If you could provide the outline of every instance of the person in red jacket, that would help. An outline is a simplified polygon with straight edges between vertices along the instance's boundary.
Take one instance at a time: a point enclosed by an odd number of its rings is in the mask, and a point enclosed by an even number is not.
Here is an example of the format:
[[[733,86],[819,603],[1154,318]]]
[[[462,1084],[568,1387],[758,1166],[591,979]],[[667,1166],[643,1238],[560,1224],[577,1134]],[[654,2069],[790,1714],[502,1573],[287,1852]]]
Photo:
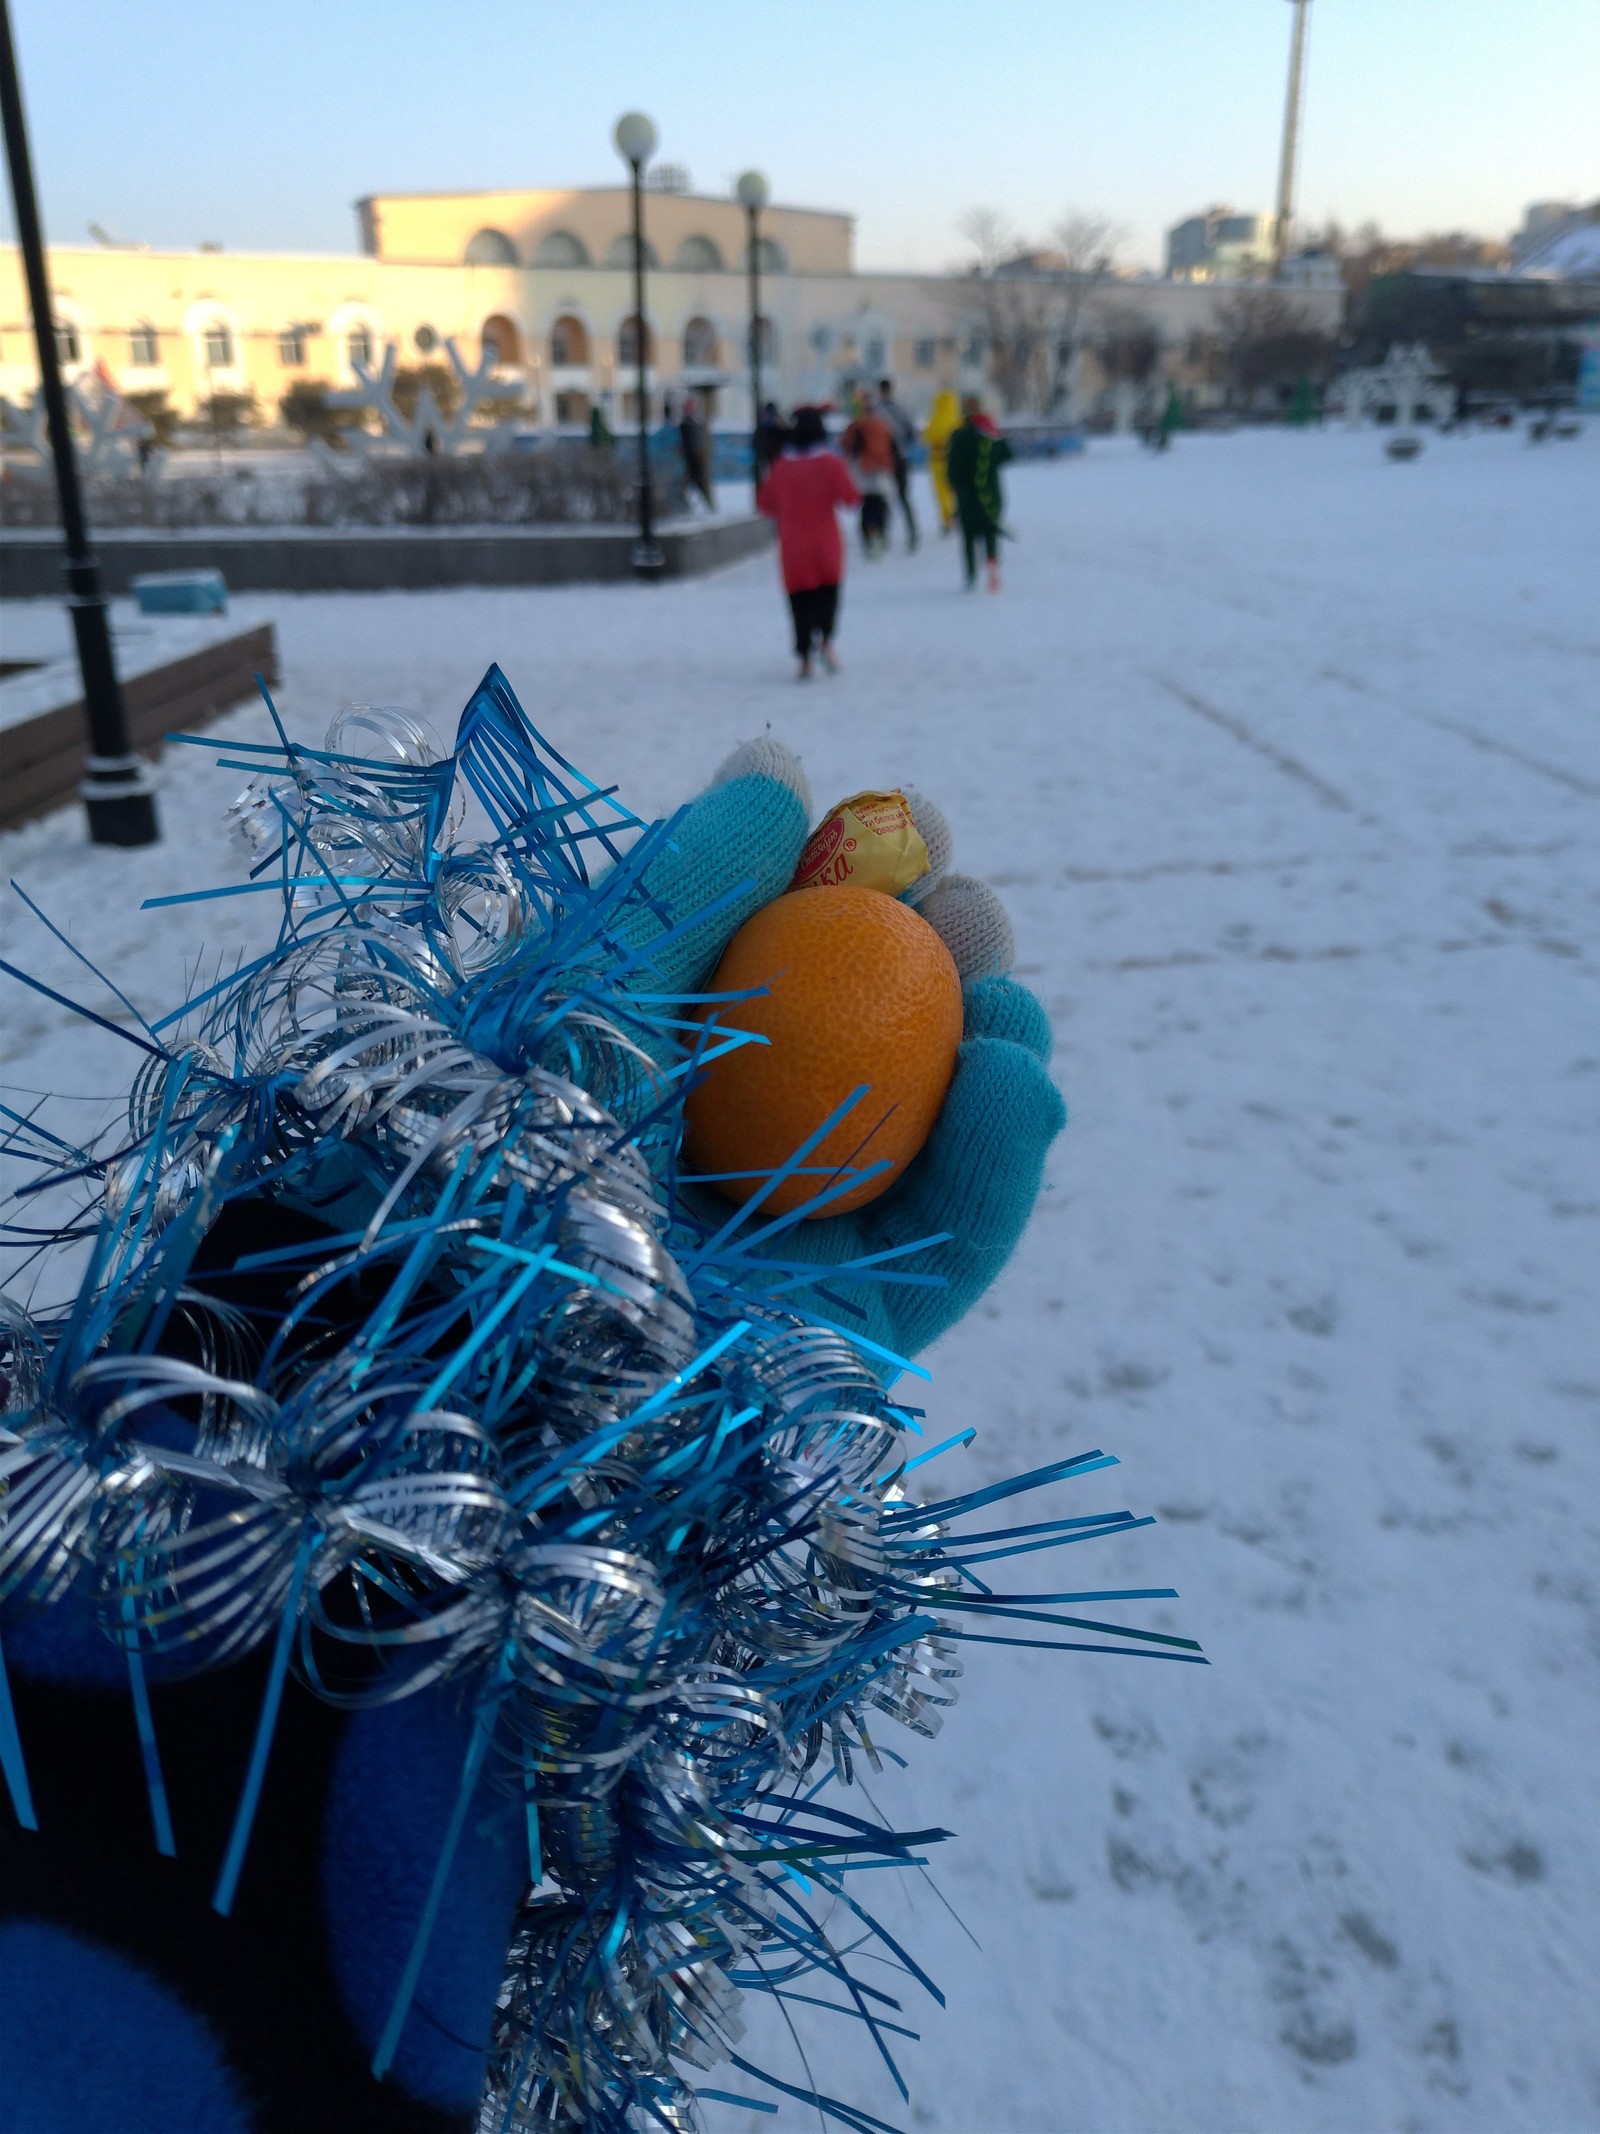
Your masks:
[[[844,547],[836,515],[839,509],[858,505],[861,497],[842,461],[828,446],[822,414],[814,407],[801,407],[795,411],[789,449],[772,465],[758,492],[758,510],[777,523],[782,578],[792,611],[799,680],[810,678],[813,644],[819,644],[821,660],[831,673],[838,670],[832,645],[844,564]]]

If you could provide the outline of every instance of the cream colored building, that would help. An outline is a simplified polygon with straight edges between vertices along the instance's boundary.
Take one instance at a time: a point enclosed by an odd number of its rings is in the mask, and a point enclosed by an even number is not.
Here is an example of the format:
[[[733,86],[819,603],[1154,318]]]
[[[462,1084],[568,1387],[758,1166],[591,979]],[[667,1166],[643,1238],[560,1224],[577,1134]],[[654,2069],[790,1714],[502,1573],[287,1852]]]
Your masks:
[[[629,192],[623,187],[369,197],[356,204],[363,251],[343,256],[52,246],[50,260],[59,346],[68,378],[98,371],[125,394],[161,393],[185,416],[215,395],[249,395],[265,423],[297,380],[348,387],[356,360],[376,364],[391,341],[402,365],[442,360],[448,338],[471,366],[488,350],[500,371],[519,380],[530,420],[581,425],[598,402],[619,422],[632,414],[634,306]],[[773,205],[761,215],[764,390],[784,405],[839,398],[855,380],[893,374],[908,408],[920,415],[940,384],[981,391],[991,380],[995,311],[967,276],[856,272],[849,215]],[[729,199],[655,191],[646,194],[647,340],[651,397],[698,390],[720,423],[750,421],[744,210]],[[1097,317],[1146,320],[1162,344],[1165,370],[1182,378],[1227,292],[1213,284],[1151,279],[1111,280],[1086,294],[1076,335],[1092,346]],[[14,246],[0,248],[0,395],[20,403],[36,388],[37,373],[20,258]],[[1321,325],[1337,323],[1343,291],[1296,292]],[[1091,359],[1075,369],[1080,401],[1102,389]]]

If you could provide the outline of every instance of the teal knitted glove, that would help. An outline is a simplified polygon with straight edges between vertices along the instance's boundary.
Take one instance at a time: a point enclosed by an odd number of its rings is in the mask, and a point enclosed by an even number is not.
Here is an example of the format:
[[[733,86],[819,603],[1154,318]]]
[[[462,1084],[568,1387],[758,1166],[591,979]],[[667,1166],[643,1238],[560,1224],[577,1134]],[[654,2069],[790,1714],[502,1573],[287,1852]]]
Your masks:
[[[670,941],[651,957],[650,969],[638,982],[638,990],[692,991],[709,978],[729,937],[758,909],[788,888],[808,833],[810,801],[798,763],[781,743],[746,743],[729,758],[710,787],[689,806],[668,847],[646,869],[643,882],[660,913],[638,906],[619,930],[634,948],[645,949],[678,923],[732,891],[737,892],[701,924]]]
[[[815,1264],[818,1279],[788,1293],[791,1300],[900,1356],[912,1356],[963,1316],[999,1273],[1019,1240],[1038,1196],[1048,1146],[1066,1123],[1065,1105],[1047,1071],[1052,1036],[1044,1008],[1029,991],[999,973],[1010,960],[1009,929],[996,899],[984,886],[952,875],[921,902],[922,913],[942,932],[964,976],[965,1030],[950,1091],[929,1140],[890,1191],[856,1212],[794,1225],[768,1246],[774,1257]],[[672,990],[696,990],[708,983],[727,940],[754,911],[788,887],[808,832],[811,797],[798,762],[781,743],[745,743],[685,814],[669,849],[652,864],[644,879],[662,914],[641,917],[630,930],[637,948],[737,885],[741,892],[702,926],[667,944],[653,961],[649,978]],[[942,1240],[915,1253],[878,1262],[887,1272],[935,1278],[933,1282],[886,1282],[826,1273],[865,1256],[888,1255],[932,1237]],[[715,1224],[728,1218],[729,1206],[707,1193],[700,1204]]]

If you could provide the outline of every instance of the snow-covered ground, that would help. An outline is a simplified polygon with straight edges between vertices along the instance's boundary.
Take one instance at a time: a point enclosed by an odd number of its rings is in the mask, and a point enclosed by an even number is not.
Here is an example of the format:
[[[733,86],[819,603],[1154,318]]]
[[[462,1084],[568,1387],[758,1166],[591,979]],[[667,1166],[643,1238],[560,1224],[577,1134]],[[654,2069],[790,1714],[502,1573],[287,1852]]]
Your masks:
[[[939,1886],[981,1950],[921,1882],[880,1874],[870,1895],[945,1988],[949,2012],[909,1999],[911,2108],[899,2108],[856,2025],[818,2016],[808,2034],[821,2087],[947,2134],[1224,2134],[1229,2130],[1600,2128],[1600,1558],[1600,1160],[1600,863],[1600,434],[1535,449],[1511,434],[1435,439],[1415,465],[1388,464],[1370,433],[1185,438],[1162,460],[1118,443],[1014,475],[1004,595],[962,595],[951,542],[851,570],[837,682],[793,683],[770,561],[668,587],[237,600],[235,612],[278,622],[288,722],[309,737],[342,700],[405,703],[448,725],[491,657],[558,745],[648,813],[690,792],[734,740],[770,724],[804,753],[821,803],[869,783],[912,781],[941,799],[957,826],[958,863],[1000,885],[1017,922],[1021,972],[1049,1003],[1072,1120],[1030,1235],[997,1290],[934,1354],[933,1422],[982,1434],[946,1477],[978,1479],[1098,1445],[1123,1458],[1065,1508],[1157,1510],[1163,1523],[1072,1567],[1071,1583],[1177,1584],[1170,1621],[1206,1641],[1209,1670],[977,1647],[946,1732],[883,1794],[901,1818],[959,1832],[937,1855]],[[218,814],[240,780],[179,749],[159,771],[167,843],[146,853],[89,852],[74,813],[0,839],[12,874],[148,1009],[176,1002],[191,966],[239,940],[244,904],[141,916],[141,897],[234,877]],[[13,986],[4,995],[6,1079],[87,1120],[125,1081],[130,1053]],[[77,993],[69,957],[7,897],[8,957]],[[719,2128],[815,2125],[788,2104],[775,2119],[720,2107]],[[797,2074],[783,2030],[764,2023],[756,2056]]]

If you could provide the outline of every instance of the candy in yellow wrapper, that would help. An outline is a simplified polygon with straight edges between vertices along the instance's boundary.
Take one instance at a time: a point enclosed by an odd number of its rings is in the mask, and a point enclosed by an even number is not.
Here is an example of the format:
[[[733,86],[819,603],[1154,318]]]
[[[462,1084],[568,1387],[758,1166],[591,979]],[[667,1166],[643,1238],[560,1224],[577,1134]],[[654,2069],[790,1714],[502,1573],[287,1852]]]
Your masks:
[[[897,896],[930,871],[929,855],[906,796],[900,789],[862,792],[845,800],[829,812],[805,844],[790,889],[847,884]]]

